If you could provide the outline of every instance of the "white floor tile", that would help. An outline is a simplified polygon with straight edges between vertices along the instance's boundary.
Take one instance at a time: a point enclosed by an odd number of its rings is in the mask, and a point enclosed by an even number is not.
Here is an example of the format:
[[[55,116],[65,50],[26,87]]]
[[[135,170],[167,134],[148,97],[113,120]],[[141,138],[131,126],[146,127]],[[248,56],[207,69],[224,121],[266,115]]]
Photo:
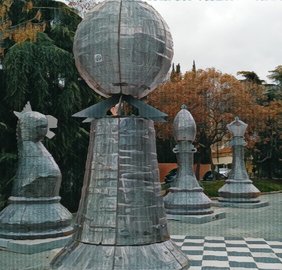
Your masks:
[[[231,267],[230,270],[258,270],[258,268],[252,268],[238,267]]]
[[[281,241],[280,241],[265,241],[270,245],[280,245],[281,247],[282,243]]]
[[[204,247],[202,246],[183,246],[182,245],[181,250],[185,251],[183,250],[188,250],[203,251],[204,249]]]
[[[230,261],[237,262],[255,262],[254,258],[250,257],[238,256],[228,256],[228,260]]]
[[[277,256],[273,253],[256,252],[252,252],[252,256],[255,257],[260,257],[258,258],[264,257],[273,258],[277,258]]]
[[[265,241],[265,239],[261,238],[257,238],[247,237],[243,239],[246,241]]]
[[[228,256],[226,251],[218,251],[204,250],[203,255],[218,256],[223,256],[227,257]]]
[[[230,252],[250,252],[249,248],[245,247],[226,247],[226,250]]]
[[[204,238],[207,240],[211,240],[209,241],[214,240],[218,240],[223,241],[224,239],[224,237],[212,236],[208,236]]]
[[[264,244],[248,244],[248,247],[251,248],[259,248],[268,249],[272,249],[268,246],[270,245]]]
[[[189,260],[198,261],[202,261],[203,257],[203,255],[189,255],[187,256]]]
[[[204,260],[202,263],[202,267],[206,266],[213,267],[229,267],[229,262],[227,261],[218,261]]]
[[[200,270],[203,268],[200,266],[191,266],[190,265],[189,270]]]
[[[243,240],[225,240],[226,243],[231,244],[245,244],[246,246],[246,242]]]
[[[264,263],[256,263],[260,270],[261,269],[265,269],[270,270],[268,269],[275,270],[281,270],[282,268],[282,264]]]
[[[226,247],[226,244],[224,243],[211,243],[205,242],[204,245],[206,247]]]

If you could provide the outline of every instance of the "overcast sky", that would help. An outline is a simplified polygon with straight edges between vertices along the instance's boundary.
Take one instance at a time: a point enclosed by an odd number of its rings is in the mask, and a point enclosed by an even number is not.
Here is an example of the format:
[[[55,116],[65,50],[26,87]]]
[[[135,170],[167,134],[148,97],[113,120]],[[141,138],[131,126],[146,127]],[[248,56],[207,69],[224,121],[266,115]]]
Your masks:
[[[237,71],[244,70],[256,72],[261,79],[271,82],[267,77],[269,70],[273,70],[277,65],[282,65],[282,0],[273,1],[249,0],[235,0],[231,1],[225,0],[206,1],[196,0],[147,0],[163,17],[169,26],[171,31],[174,43],[174,57],[173,61],[175,64],[180,63],[182,72],[191,69],[193,60],[196,60],[196,67],[204,69],[209,67],[213,67],[225,73],[229,73],[236,76]]]
[[[191,69],[193,60],[196,60],[196,67],[204,69],[210,67],[214,67],[222,72],[231,74],[239,78],[236,73],[243,70],[256,72],[261,79],[271,82],[267,77],[269,71],[282,64],[282,0],[147,0],[162,16],[170,27],[174,43],[174,57],[173,61],[175,64],[180,63],[182,72],[184,72]],[[103,0],[90,0],[94,2],[100,2]]]

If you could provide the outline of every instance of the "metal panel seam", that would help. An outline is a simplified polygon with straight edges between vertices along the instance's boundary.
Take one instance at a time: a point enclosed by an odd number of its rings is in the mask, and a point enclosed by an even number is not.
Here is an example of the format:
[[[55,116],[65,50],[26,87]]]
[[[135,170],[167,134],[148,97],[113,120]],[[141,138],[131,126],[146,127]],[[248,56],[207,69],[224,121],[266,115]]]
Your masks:
[[[113,259],[112,270],[115,270],[115,262],[116,252],[117,246],[116,248],[118,236],[118,211],[119,213],[118,205],[119,187],[120,169],[120,157],[119,152],[120,146],[119,148],[120,142],[120,119],[118,119],[117,122],[118,141],[118,145],[117,152],[118,150],[117,166],[117,176],[118,176],[116,188],[117,189],[116,198],[116,222],[115,241],[114,254]]]
[[[120,0],[119,18],[118,27],[118,47],[117,45],[118,53],[118,57],[119,73],[119,79],[120,89],[120,93],[122,94],[121,77],[121,65],[120,48],[120,40],[121,24],[121,18],[122,4],[122,0]]]

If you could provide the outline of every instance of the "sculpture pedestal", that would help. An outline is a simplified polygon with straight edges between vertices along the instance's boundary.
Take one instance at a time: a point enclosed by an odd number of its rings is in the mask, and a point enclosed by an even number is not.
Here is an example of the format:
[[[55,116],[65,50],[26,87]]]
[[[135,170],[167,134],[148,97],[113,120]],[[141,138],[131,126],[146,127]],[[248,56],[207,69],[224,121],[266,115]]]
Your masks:
[[[194,224],[202,224],[217,220],[222,219],[226,217],[226,213],[222,211],[216,210],[214,210],[211,214],[199,215],[173,215],[167,214],[167,219],[170,220],[181,221],[179,222]]]
[[[217,206],[222,207],[226,207],[249,208],[255,208],[267,206],[268,202],[260,200],[259,196],[260,192],[253,184],[251,180],[236,180],[228,179],[223,187],[218,190],[219,196]]]
[[[0,238],[0,249],[4,251],[6,251],[24,254],[33,254],[55,249],[62,248],[71,240],[71,235],[68,236],[42,239],[30,240],[22,240],[6,239]]]
[[[260,201],[259,197],[260,193],[260,191],[254,186],[252,181],[248,179],[249,180],[237,180],[229,179],[225,181],[225,185],[221,188],[220,188],[218,192],[220,197],[223,197],[219,199],[219,200],[223,202],[236,202],[240,203],[241,202],[248,203],[248,202],[252,203],[256,203]]]
[[[270,204],[266,201],[261,201],[259,197],[260,191],[254,186],[252,181],[248,179],[249,180],[236,180],[228,179],[223,187],[219,189],[218,193],[220,197],[218,198],[218,202],[212,204],[219,207],[223,207],[246,208],[256,208],[268,206]]]
[[[42,197],[38,198],[14,197],[9,197],[8,206],[1,211],[0,216],[0,238],[23,240],[26,239],[39,239],[59,237],[70,235],[73,231],[73,227],[71,226],[72,218],[71,214],[64,206],[60,204],[60,196],[46,198]]]
[[[225,207],[238,208],[249,209],[253,209],[263,207],[265,207],[269,205],[269,202],[264,200],[261,200],[257,202],[256,200],[252,201],[253,200],[247,200],[241,199],[243,200],[235,199],[237,200],[233,202],[230,200],[231,201],[226,201],[225,198],[220,198],[219,196],[218,201],[212,201],[212,206],[219,207]]]
[[[72,244],[68,246],[68,250],[62,250],[57,256],[52,263],[54,267],[51,269],[68,270],[92,269],[99,270],[117,269],[128,270],[165,270],[188,269],[187,261],[187,257],[183,254],[179,252],[179,247],[176,246],[173,241],[167,239],[167,241],[148,245],[134,246],[98,245],[92,245],[76,241],[72,242]]]
[[[203,192],[203,190],[200,186],[190,190],[186,189],[181,189],[174,187],[169,189],[169,192],[165,198],[165,205],[166,213],[172,215],[208,215],[214,213],[210,206],[211,201]],[[182,179],[185,181],[189,181],[190,180]]]

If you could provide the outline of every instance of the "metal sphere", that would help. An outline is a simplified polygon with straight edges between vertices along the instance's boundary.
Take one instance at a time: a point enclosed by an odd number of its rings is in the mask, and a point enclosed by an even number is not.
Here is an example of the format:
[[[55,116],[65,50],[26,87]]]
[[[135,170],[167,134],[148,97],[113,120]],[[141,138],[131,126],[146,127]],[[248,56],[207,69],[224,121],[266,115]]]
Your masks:
[[[107,97],[120,93],[138,98],[144,97],[163,81],[170,67],[173,54],[173,45],[172,38],[166,23],[155,9],[146,3],[141,1],[110,0],[98,4],[90,11],[79,25],[75,35],[74,46],[74,52],[76,65],[81,75],[91,88],[101,95]]]

